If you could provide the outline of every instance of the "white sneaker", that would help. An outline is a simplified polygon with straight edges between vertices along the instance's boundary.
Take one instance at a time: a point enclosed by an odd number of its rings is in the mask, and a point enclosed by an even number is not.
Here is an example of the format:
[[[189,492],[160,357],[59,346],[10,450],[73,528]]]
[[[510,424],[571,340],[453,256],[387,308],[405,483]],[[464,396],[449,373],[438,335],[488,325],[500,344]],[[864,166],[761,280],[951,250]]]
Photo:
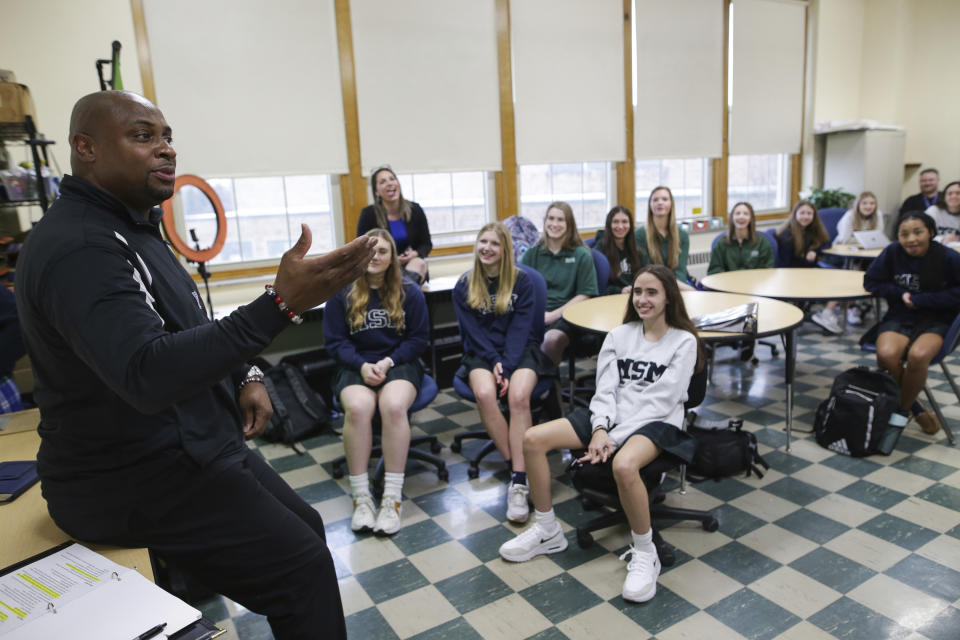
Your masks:
[[[528,520],[529,514],[529,506],[528,501],[529,489],[528,485],[511,483],[508,489],[507,496],[507,519],[513,522],[520,523],[524,523]]]
[[[830,333],[837,335],[841,334],[842,330],[834,314],[824,309],[811,316],[811,321]]]
[[[392,535],[399,531],[401,524],[402,503],[401,499],[395,496],[384,495],[381,502],[380,508],[373,531],[377,534]]]
[[[351,524],[351,529],[355,532],[365,532],[370,531],[374,528],[377,514],[372,496],[368,493],[360,493],[354,500],[354,509]]]
[[[627,575],[623,586],[622,593],[624,600],[635,602],[645,602],[653,598],[656,592],[657,579],[662,568],[655,547],[651,544],[647,550],[640,550],[632,544],[625,553],[620,556],[621,560],[627,559],[627,555],[632,556],[627,565]]]
[[[527,561],[538,555],[558,553],[566,549],[568,544],[561,527],[556,522],[556,529],[553,533],[544,530],[539,523],[535,523],[513,539],[506,542],[500,547],[499,552],[504,559],[514,562],[522,562]]]
[[[861,325],[863,321],[860,309],[855,305],[851,305],[847,310],[847,324],[853,326],[857,326]]]

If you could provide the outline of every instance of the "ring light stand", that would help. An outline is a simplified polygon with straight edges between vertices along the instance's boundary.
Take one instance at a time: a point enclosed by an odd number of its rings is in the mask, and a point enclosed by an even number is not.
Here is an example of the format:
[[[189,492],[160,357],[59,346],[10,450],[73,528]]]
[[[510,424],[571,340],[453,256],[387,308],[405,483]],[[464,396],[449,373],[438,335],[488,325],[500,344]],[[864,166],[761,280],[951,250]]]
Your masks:
[[[162,222],[165,233],[176,251],[185,257],[188,261],[198,265],[198,272],[204,282],[210,319],[215,319],[209,285],[210,274],[205,265],[219,254],[225,244],[227,232],[227,222],[222,204],[214,189],[203,179],[194,175],[186,174],[176,177],[173,195],[162,204],[163,213]],[[173,198],[183,185],[197,187],[209,200],[216,214],[217,230],[213,246],[201,250],[195,229],[190,228],[190,235],[195,247],[190,247],[180,236],[176,228],[173,210]]]

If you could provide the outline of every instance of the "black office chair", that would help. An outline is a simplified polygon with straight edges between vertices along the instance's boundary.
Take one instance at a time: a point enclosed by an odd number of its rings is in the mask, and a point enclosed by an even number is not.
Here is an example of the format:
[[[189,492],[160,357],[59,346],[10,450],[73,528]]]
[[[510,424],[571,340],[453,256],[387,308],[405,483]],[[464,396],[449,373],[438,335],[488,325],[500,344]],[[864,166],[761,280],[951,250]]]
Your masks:
[[[591,532],[626,522],[626,515],[621,506],[610,458],[606,463],[598,465],[574,462],[569,469],[573,484],[579,493],[585,508],[606,508],[605,513],[577,527],[577,543],[582,548],[588,548],[594,541]],[[661,485],[666,472],[678,467],[677,460],[670,456],[661,456],[639,471],[649,493],[651,521],[660,517],[672,520],[694,520],[700,522],[704,530],[711,532],[718,530],[720,524],[713,513],[670,506],[663,504],[665,494]],[[703,368],[692,376],[688,389],[688,398],[684,405],[686,413],[684,428],[695,414],[690,410],[700,405],[704,398],[707,384],[707,368]],[[674,551],[662,538],[656,528],[652,526],[654,543],[663,566],[672,566],[675,560]]]

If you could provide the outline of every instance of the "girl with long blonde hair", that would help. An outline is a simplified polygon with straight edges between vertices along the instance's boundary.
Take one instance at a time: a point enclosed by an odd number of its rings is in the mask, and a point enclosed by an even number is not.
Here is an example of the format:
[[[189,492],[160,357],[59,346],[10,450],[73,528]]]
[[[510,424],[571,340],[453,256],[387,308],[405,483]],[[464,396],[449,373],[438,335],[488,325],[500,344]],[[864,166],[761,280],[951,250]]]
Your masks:
[[[554,366],[540,349],[543,319],[535,317],[535,286],[532,275],[514,266],[511,236],[503,224],[495,222],[486,225],[478,232],[473,269],[459,278],[453,293],[453,302],[459,323],[464,352],[462,366],[456,374],[468,382],[475,396],[482,423],[505,461],[511,466],[512,476],[507,496],[507,518],[514,522],[525,522],[529,514],[527,483],[522,448],[524,434],[532,423],[530,396],[541,375],[552,373]],[[506,396],[509,409],[509,425],[501,411],[498,400]]]
[[[648,199],[648,211],[646,226],[637,228],[636,235],[638,245],[646,248],[651,264],[661,264],[674,271],[681,289],[691,289],[686,283],[688,278],[687,265],[689,250],[689,234],[677,224],[674,199],[670,188],[660,185],[652,190]]]
[[[343,435],[354,507],[351,526],[354,531],[371,531],[392,536],[400,527],[404,472],[410,439],[410,427],[407,412],[419,393],[424,373],[419,358],[428,345],[429,325],[425,300],[419,285],[403,279],[395,245],[388,231],[374,228],[365,235],[377,238],[376,249],[365,274],[329,301],[324,309],[323,328],[326,349],[340,364],[332,384],[335,397],[339,398],[345,414]],[[381,417],[383,456],[385,464],[384,491],[378,514],[369,489],[368,469],[372,446],[372,420],[378,409]]]

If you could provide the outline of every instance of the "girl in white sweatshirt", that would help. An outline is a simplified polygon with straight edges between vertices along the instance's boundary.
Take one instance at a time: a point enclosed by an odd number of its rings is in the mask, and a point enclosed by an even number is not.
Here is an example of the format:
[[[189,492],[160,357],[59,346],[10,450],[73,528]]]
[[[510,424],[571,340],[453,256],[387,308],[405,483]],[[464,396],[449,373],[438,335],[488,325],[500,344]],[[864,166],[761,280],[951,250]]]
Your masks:
[[[692,462],[696,441],[681,428],[688,385],[694,372],[703,366],[702,351],[692,322],[688,316],[673,272],[662,265],[649,265],[638,271],[627,305],[623,324],[608,333],[598,357],[596,391],[588,409],[578,408],[563,418],[528,429],[524,439],[524,458],[535,511],[534,525],[499,548],[502,558],[520,563],[541,554],[556,553],[567,548],[567,541],[553,512],[547,454],[556,449],[588,449],[581,461],[599,464],[611,458],[619,495],[632,532],[633,544],[621,559],[631,556],[622,592],[625,600],[643,602],[655,596],[660,564],[652,539],[648,495],[638,471],[662,454],[675,456],[680,462]]]

